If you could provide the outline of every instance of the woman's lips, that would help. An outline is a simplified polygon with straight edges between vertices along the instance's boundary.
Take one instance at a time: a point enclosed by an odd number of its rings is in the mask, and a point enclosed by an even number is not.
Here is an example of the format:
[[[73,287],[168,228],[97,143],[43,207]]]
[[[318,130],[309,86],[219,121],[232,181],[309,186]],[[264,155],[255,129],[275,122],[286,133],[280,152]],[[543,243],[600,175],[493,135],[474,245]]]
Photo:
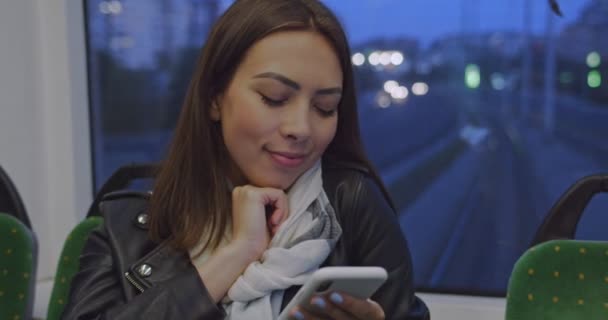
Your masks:
[[[281,166],[292,168],[300,166],[305,160],[306,156],[305,154],[297,153],[282,152],[266,150],[270,155],[272,160],[277,164]]]

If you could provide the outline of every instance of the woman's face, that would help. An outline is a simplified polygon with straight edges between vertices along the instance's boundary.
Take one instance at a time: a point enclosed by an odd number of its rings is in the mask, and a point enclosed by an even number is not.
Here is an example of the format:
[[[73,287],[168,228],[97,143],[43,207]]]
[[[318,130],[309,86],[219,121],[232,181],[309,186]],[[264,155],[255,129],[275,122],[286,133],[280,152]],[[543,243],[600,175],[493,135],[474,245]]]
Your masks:
[[[234,172],[229,174],[235,185],[250,184],[260,187],[289,188],[301,174],[311,167],[321,156],[335,135],[338,116],[337,111],[342,89],[342,72],[339,60],[330,43],[320,34],[310,31],[284,31],[271,34],[254,44],[248,51],[225,92],[219,97],[211,110],[213,120],[220,121],[225,144],[233,162]]]

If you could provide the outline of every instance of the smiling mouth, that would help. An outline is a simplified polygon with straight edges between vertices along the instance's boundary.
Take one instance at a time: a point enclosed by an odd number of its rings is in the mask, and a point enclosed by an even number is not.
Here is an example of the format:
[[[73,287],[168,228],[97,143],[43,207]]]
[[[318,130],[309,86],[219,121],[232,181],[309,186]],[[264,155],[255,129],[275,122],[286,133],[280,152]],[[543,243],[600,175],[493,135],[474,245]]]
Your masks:
[[[295,153],[283,152],[273,151],[266,149],[274,163],[278,165],[283,167],[294,168],[299,166],[304,163],[304,162],[308,154],[300,153]]]

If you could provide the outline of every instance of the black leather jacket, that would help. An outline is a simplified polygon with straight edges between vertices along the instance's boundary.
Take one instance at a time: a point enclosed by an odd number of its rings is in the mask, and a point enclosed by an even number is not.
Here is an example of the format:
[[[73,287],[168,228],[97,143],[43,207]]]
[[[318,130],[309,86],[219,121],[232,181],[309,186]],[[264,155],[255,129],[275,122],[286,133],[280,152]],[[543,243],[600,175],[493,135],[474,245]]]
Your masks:
[[[179,252],[162,243],[153,243],[147,237],[146,212],[148,193],[121,192],[108,195],[100,207],[104,220],[104,226],[90,235],[80,259],[80,269],[72,282],[69,301],[64,311],[62,319],[202,319],[207,320],[224,319],[224,311],[213,302],[186,252]],[[341,166],[329,167],[323,166],[324,187],[343,230],[342,236],[335,248],[325,262],[323,266],[382,266],[388,271],[389,279],[372,298],[382,306],[388,319],[430,319],[429,313],[423,302],[415,297],[412,281],[412,263],[407,243],[402,233],[396,216],[376,185],[363,169]],[[283,309],[300,287],[294,286],[286,290],[283,301]]]

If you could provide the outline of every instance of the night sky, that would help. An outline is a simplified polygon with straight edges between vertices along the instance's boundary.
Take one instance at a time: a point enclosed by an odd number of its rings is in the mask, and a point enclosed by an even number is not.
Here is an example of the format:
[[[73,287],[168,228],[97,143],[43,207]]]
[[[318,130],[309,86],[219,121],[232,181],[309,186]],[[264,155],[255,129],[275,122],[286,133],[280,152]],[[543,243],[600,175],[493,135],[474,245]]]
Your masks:
[[[548,7],[547,0],[324,0],[338,15],[344,23],[352,43],[356,44],[378,36],[391,37],[404,35],[417,38],[425,45],[443,35],[465,31],[480,32],[506,30],[521,31],[523,27],[525,1],[531,1],[531,12],[533,19],[533,33],[542,34],[545,30]],[[579,16],[579,11],[593,0],[561,0],[560,4],[565,17],[556,19],[558,30],[565,24],[572,22]],[[462,17],[464,12],[464,22]]]

